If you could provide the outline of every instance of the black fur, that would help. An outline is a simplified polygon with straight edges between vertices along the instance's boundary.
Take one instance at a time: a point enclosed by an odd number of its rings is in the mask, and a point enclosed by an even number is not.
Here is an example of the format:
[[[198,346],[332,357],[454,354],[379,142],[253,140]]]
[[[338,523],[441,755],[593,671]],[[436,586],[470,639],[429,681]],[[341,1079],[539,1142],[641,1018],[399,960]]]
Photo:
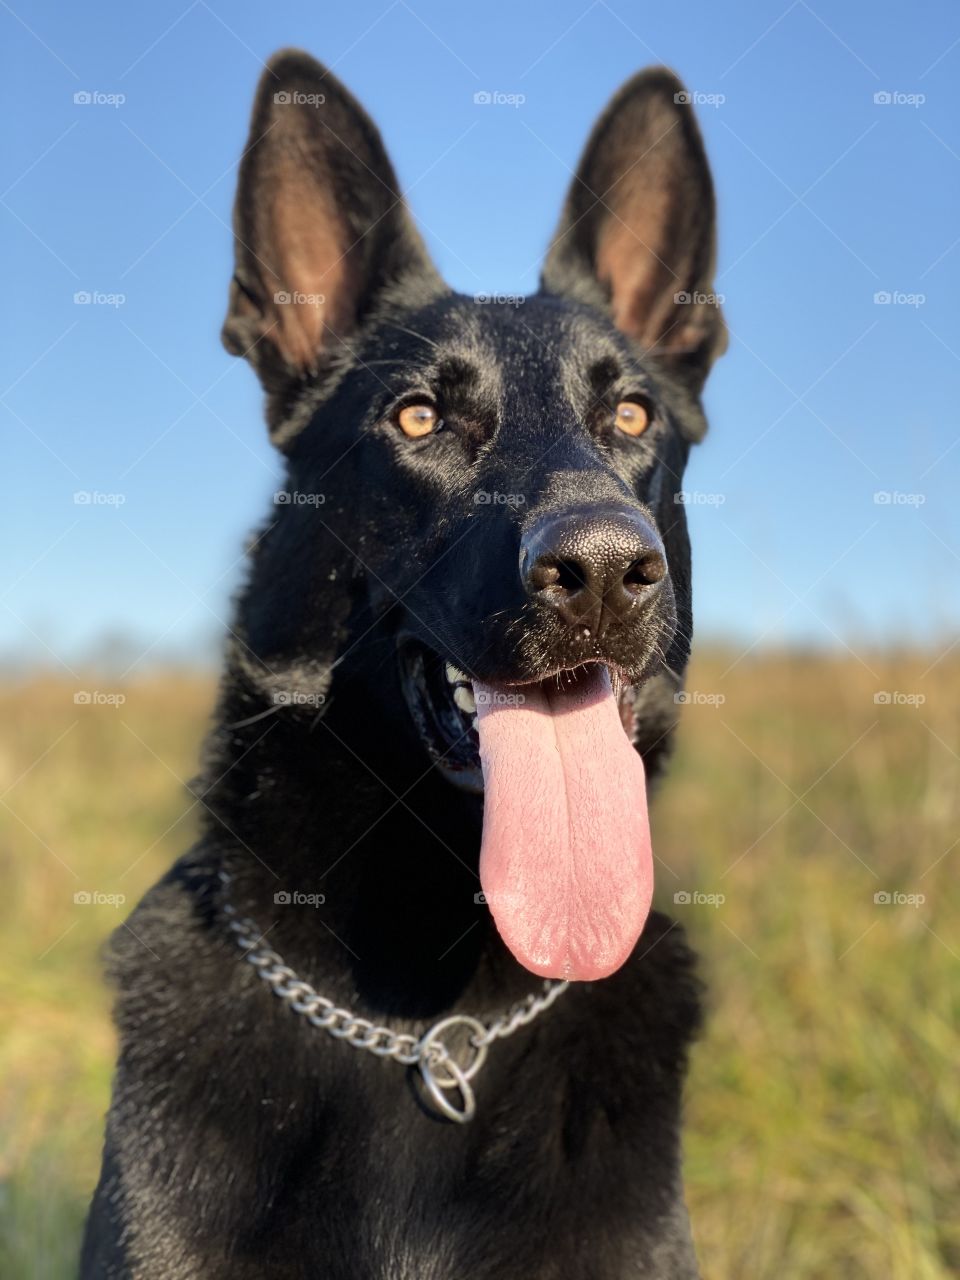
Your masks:
[[[530,1027],[495,1045],[476,1083],[478,1114],[469,1125],[449,1124],[426,1109],[410,1072],[338,1043],[290,1012],[262,984],[225,929],[220,871],[231,872],[230,899],[269,933],[268,943],[324,994],[375,1021],[418,1033],[453,1009],[490,1019],[539,985],[506,951],[476,891],[483,800],[449,769],[459,746],[433,767],[397,646],[443,655],[476,678],[507,686],[599,658],[636,686],[636,744],[656,776],[668,747],[691,632],[689,547],[679,489],[689,447],[705,430],[698,394],[724,332],[715,306],[673,298],[709,290],[714,238],[711,182],[693,116],[669,72],[649,71],[621,89],[591,137],[545,268],[542,292],[514,307],[479,304],[444,287],[396,194],[397,184],[375,128],[335,78],[302,53],[277,55],[259,91],[237,199],[237,270],[224,337],[229,349],[248,356],[266,386],[270,428],[288,463],[287,493],[324,496],[278,504],[254,541],[201,776],[204,835],[112,937],[120,1048],[103,1165],[83,1248],[82,1277],[374,1280],[604,1280],[697,1275],[681,1191],[679,1117],[686,1053],[699,1021],[698,986],[680,928],[655,912],[628,964],[604,982],[576,986]],[[520,537],[543,515],[611,507],[641,514],[663,539],[670,576],[634,621],[585,638],[524,593],[517,566]],[[396,408],[425,398],[440,407],[445,429],[411,441],[396,426]],[[613,407],[626,396],[640,400],[654,420],[642,437],[613,432]],[[323,906],[275,905],[275,893],[324,894]],[[323,294],[323,302],[278,303],[276,294]]]

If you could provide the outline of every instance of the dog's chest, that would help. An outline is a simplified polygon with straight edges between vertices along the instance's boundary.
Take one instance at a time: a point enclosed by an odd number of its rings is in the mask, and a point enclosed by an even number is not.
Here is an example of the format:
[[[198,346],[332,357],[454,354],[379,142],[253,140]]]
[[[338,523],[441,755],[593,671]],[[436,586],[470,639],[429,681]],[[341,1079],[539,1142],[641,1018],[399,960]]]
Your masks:
[[[174,985],[138,984],[122,999],[124,1043],[111,1123],[131,1256],[150,1261],[137,1274],[171,1280],[407,1280],[619,1280],[623,1277],[686,1279],[696,1274],[679,1182],[679,1102],[688,1027],[664,1015],[666,986],[682,993],[683,963],[669,928],[653,954],[664,971],[650,971],[650,961],[597,992],[573,990],[535,1023],[493,1046],[476,1080],[477,1114],[468,1125],[451,1124],[424,1112],[412,1072],[332,1039],[296,1018],[239,967],[226,972],[237,988],[228,1001],[190,998],[189,978],[204,967],[194,950]]]
[[[662,1124],[667,1099],[658,1096],[655,1081],[644,1105],[625,1105],[616,1096],[631,1084],[619,1076],[624,1064],[609,1062],[609,1077],[595,1067],[590,1084],[581,1084],[548,1042],[505,1046],[478,1082],[478,1115],[468,1126],[440,1122],[419,1108],[415,1083],[390,1063],[356,1058],[343,1046],[333,1044],[323,1058],[333,1071],[323,1084],[323,1101],[291,1108],[280,1077],[276,1096],[265,1099],[246,1156],[255,1166],[260,1205],[239,1199],[235,1205],[237,1230],[246,1234],[256,1216],[255,1238],[269,1243],[269,1260],[283,1279],[321,1275],[331,1280],[597,1280],[694,1275],[672,1139]]]

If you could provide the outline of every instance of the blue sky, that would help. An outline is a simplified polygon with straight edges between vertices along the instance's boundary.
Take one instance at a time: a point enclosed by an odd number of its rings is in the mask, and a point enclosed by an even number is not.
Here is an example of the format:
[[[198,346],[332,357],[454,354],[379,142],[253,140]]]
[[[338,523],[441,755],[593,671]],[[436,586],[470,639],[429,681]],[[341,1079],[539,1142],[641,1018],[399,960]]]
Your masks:
[[[197,1],[55,7],[19,1],[4,11],[6,141],[2,205],[8,291],[2,377],[7,533],[0,652],[75,665],[107,635],[125,635],[138,653],[196,652],[223,628],[246,534],[265,512],[281,471],[265,437],[255,376],[218,343],[232,258],[229,225],[235,174],[261,60],[281,45],[301,45],[332,66],[378,120],[414,212],[447,279],[462,291],[528,292],[591,121],[620,82],[649,62],[672,64],[697,95],[721,209],[720,279],[733,339],[707,390],[712,428],[689,468],[698,629],[747,645],[798,641],[859,646],[914,638],[946,646],[960,617],[957,291],[960,284],[960,9],[945,0],[911,5],[774,3],[647,5],[611,0],[454,5],[435,0],[266,5]],[[520,106],[475,104],[482,90],[524,96]],[[78,504],[75,493],[122,496]]]

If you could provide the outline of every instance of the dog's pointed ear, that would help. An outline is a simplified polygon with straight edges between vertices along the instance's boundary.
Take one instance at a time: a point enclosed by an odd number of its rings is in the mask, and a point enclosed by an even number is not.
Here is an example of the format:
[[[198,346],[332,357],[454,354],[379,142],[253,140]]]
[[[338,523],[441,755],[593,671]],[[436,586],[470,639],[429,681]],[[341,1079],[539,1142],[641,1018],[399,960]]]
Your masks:
[[[672,71],[652,67],[633,78],[617,93],[596,124],[586,146],[545,263],[542,280],[544,290],[608,308],[617,326],[652,353],[701,383],[713,359],[726,347],[726,331],[713,289],[716,231],[712,179],[689,95]]]
[[[308,54],[290,49],[273,55],[256,91],[249,141],[241,159],[234,215],[235,269],[222,337],[228,352],[245,356],[256,369],[276,410],[300,380],[340,353],[385,288],[416,276],[422,289],[443,287],[399,194],[396,178],[376,126],[344,86]]]

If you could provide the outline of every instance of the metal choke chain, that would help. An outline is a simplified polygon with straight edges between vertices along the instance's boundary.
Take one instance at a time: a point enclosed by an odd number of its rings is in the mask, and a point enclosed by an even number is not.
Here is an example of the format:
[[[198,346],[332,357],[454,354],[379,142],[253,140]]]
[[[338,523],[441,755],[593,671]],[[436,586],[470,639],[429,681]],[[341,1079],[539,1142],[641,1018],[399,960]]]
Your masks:
[[[568,981],[544,981],[542,994],[531,994],[488,1025],[467,1014],[453,1014],[438,1021],[421,1036],[397,1032],[337,1006],[296,975],[275,951],[263,944],[263,934],[253,920],[239,916],[232,906],[226,903],[222,909],[235,941],[263,981],[294,1011],[313,1025],[354,1048],[419,1069],[429,1097],[440,1114],[453,1121],[463,1123],[473,1118],[477,1106],[470,1082],[483,1066],[489,1046],[497,1039],[506,1038],[544,1012],[569,987]],[[456,1029],[469,1031],[467,1063],[459,1062],[444,1037]],[[221,879],[226,887],[231,877],[221,872]],[[454,1105],[458,1094],[460,1106]]]

